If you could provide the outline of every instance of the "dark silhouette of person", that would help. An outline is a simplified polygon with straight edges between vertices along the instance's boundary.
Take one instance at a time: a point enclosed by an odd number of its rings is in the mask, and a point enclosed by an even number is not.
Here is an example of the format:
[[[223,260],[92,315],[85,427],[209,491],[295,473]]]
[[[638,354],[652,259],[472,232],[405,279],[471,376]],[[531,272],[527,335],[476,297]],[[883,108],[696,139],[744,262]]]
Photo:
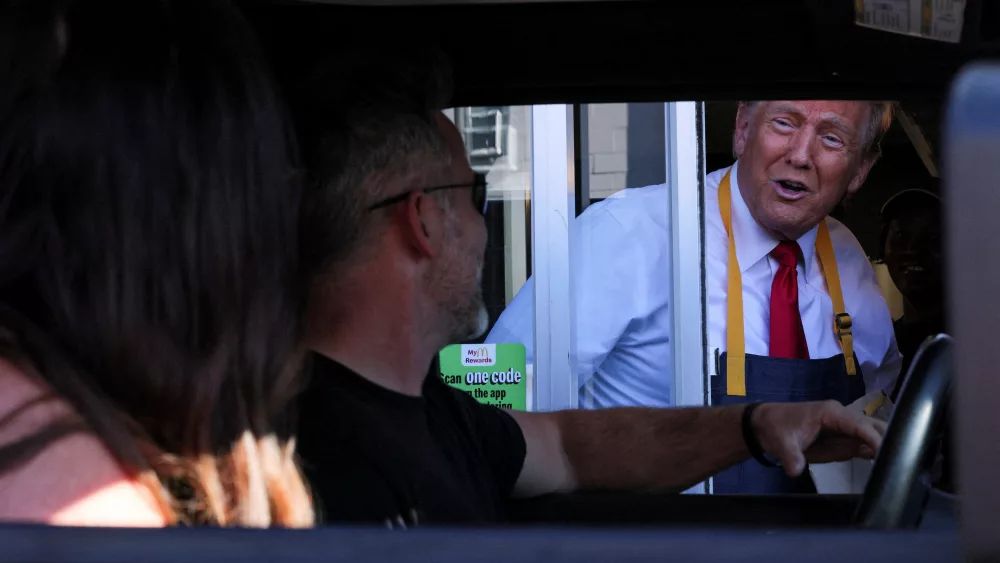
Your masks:
[[[925,189],[909,189],[898,193],[888,200],[881,210],[882,230],[882,256],[893,282],[904,298],[904,315],[894,323],[897,345],[904,358],[902,373],[906,373],[920,345],[929,337],[945,331],[941,230],[941,199],[932,191]],[[897,395],[904,378],[900,377],[893,395]]]
[[[903,190],[892,197],[884,204],[881,212],[882,228],[882,256],[893,282],[904,298],[904,315],[893,323],[898,347],[904,358],[900,377],[891,398],[897,400],[912,361],[923,342],[931,336],[947,332],[942,261],[942,240],[941,201],[937,193],[936,179],[925,188]],[[942,455],[934,484],[937,488],[950,492],[955,490],[951,428],[950,422],[942,436]]]

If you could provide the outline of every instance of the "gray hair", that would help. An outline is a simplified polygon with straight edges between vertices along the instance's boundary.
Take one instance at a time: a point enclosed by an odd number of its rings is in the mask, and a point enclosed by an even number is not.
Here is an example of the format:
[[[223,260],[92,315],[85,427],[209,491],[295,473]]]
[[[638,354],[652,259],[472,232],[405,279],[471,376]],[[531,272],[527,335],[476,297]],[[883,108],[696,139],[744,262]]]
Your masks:
[[[356,255],[358,250],[373,238],[381,215],[369,212],[370,205],[404,192],[403,185],[418,186],[427,182],[450,161],[450,154],[433,116],[434,112],[444,109],[450,100],[452,84],[451,68],[437,51],[412,54],[404,59],[388,59],[365,53],[358,56],[339,55],[338,64],[326,63],[293,97],[302,150],[308,173],[308,189],[305,195],[302,242],[305,265],[315,273],[322,273]]]
[[[890,127],[894,116],[895,103],[888,101],[869,101],[870,111],[869,118],[862,132],[862,145],[868,158],[878,158],[881,154],[880,142]],[[742,107],[753,110],[761,101],[745,101],[738,104]],[[734,158],[738,158],[736,154],[735,143],[736,139],[734,134],[733,145]]]

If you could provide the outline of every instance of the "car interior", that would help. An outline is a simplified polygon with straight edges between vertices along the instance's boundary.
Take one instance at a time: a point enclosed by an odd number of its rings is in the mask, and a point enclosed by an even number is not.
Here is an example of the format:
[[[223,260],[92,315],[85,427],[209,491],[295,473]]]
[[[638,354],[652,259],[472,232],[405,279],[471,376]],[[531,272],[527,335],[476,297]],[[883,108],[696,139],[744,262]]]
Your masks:
[[[151,530],[78,529],[0,524],[0,561],[437,561],[648,561],[676,558],[691,561],[753,561],[790,556],[812,561],[982,561],[1000,558],[1000,537],[993,524],[1000,511],[1000,490],[990,490],[1000,459],[1000,416],[991,401],[1000,385],[994,378],[991,337],[1000,318],[1000,300],[994,297],[1000,266],[993,216],[1000,203],[1000,1],[961,0],[962,27],[947,40],[896,33],[856,23],[865,0],[754,0],[732,3],[629,0],[503,1],[498,0],[352,1],[244,0],[240,3],[259,33],[281,81],[297,81],[318,59],[357,47],[404,52],[409,46],[432,45],[446,52],[455,71],[455,94],[449,116],[460,126],[474,168],[500,187],[486,217],[491,238],[483,284],[492,325],[528,277],[565,282],[568,252],[586,252],[587,242],[551,218],[561,213],[573,216],[621,189],[667,182],[678,223],[674,228],[674,295],[694,295],[673,317],[678,329],[673,365],[689,374],[671,384],[677,404],[705,404],[710,360],[703,334],[701,197],[690,188],[703,184],[705,173],[730,164],[732,126],[739,100],[800,99],[894,100],[899,104],[897,119],[882,143],[882,158],[858,199],[834,212],[857,236],[880,276],[878,214],[887,197],[932,178],[942,181],[949,331],[923,343],[901,386],[885,440],[861,494],[715,495],[709,482],[683,494],[584,492],[511,501],[511,525],[496,528],[388,530],[334,527],[306,531],[189,529]],[[528,383],[530,409],[584,408],[573,374],[556,366],[561,349],[537,350]],[[943,433],[949,429],[957,435],[959,491],[940,490],[931,480]],[[573,329],[566,310],[587,305],[569,301],[535,313],[535,334]],[[564,182],[546,194],[539,181],[547,176]],[[885,291],[891,309],[896,306],[890,280]]]

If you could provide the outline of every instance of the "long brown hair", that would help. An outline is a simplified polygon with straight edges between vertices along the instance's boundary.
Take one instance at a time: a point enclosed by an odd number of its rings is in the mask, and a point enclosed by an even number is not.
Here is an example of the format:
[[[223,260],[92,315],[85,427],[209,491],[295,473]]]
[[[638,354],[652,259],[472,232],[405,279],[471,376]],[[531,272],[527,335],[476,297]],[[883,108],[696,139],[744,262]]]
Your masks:
[[[62,436],[85,429],[101,437],[127,471],[153,491],[169,521],[254,526],[307,526],[314,521],[308,493],[293,459],[288,407],[299,386],[300,338],[304,276],[297,257],[300,186],[296,176],[297,152],[285,112],[252,33],[235,8],[223,0],[0,0],[0,328],[0,353],[72,405],[79,415],[0,447],[0,472],[10,471]],[[6,423],[34,405],[29,403],[6,417]]]

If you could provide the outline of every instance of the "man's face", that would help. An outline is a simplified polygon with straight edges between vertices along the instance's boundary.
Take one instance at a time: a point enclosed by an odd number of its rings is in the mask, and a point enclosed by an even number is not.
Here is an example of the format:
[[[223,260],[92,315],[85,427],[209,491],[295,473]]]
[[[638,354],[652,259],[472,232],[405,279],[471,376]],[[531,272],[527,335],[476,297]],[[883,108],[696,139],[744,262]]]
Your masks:
[[[429,286],[444,316],[450,336],[449,342],[461,342],[476,338],[484,334],[488,327],[489,319],[482,293],[482,277],[487,237],[486,221],[474,204],[472,190],[463,188],[439,192],[439,197],[448,198],[445,231],[446,235],[439,263],[432,271]],[[443,114],[438,113],[434,117],[451,153],[451,164],[444,173],[442,185],[462,185],[475,183],[475,175],[469,164],[465,151],[465,146],[457,129]]]
[[[741,193],[757,223],[777,239],[796,240],[819,223],[840,201],[860,188],[874,160],[864,145],[863,132],[872,108],[867,102],[839,101],[764,101],[752,107],[741,107],[737,117],[735,147],[738,158],[738,181]]]
[[[941,245],[941,223],[938,209],[925,207],[920,209],[901,210],[889,224],[885,242],[884,257],[887,268],[894,283],[901,293],[912,303],[918,306],[929,300],[939,300],[942,292]]]

